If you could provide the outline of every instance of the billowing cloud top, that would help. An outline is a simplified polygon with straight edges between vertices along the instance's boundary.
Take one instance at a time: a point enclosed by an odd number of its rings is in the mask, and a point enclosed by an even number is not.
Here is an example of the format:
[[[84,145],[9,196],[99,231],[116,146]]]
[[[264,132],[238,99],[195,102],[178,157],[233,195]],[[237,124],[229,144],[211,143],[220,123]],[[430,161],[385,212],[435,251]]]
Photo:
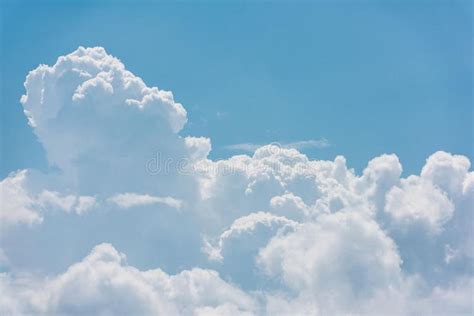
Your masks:
[[[26,94],[20,99],[30,124],[46,152],[49,162],[60,170],[46,174],[32,169],[15,171],[1,181],[0,314],[243,315],[377,315],[390,313],[394,315],[470,315],[474,310],[472,298],[474,287],[473,267],[474,253],[473,231],[474,175],[467,157],[440,151],[429,156],[420,174],[402,177],[402,165],[396,154],[384,154],[369,161],[361,176],[347,167],[345,157],[339,156],[332,161],[312,160],[291,146],[266,145],[256,148],[252,156],[239,155],[215,162],[208,157],[212,144],[208,138],[179,135],[188,118],[185,109],[174,100],[172,93],[149,87],[102,48],[81,48],[61,58],[52,66],[41,65],[26,77]]]

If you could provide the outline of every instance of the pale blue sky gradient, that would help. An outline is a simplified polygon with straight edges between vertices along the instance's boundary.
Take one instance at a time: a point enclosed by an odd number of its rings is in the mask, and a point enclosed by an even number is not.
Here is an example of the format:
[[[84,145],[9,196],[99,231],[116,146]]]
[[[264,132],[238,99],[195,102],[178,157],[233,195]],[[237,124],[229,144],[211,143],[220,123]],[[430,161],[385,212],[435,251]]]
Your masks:
[[[121,59],[128,69],[144,79],[147,85],[173,91],[176,100],[187,108],[189,121],[181,135],[210,136],[213,145],[212,158],[223,158],[235,154],[223,147],[240,143],[294,142],[304,140],[326,138],[332,145],[326,148],[304,150],[311,158],[332,159],[340,153],[346,157],[349,165],[359,172],[372,157],[385,153],[395,153],[401,158],[406,173],[417,173],[429,155],[441,149],[473,158],[472,35],[472,5],[467,1],[392,1],[385,3],[374,1],[299,2],[295,4],[283,2],[181,2],[177,3],[148,1],[137,4],[133,1],[106,2],[100,1],[35,2],[9,0],[2,3],[1,69],[2,77],[1,111],[2,153],[0,172],[2,178],[14,170],[24,168],[47,169],[44,152],[27,123],[19,99],[24,92],[23,83],[27,73],[41,63],[54,64],[56,58],[71,52],[79,46],[103,46],[111,54]]]

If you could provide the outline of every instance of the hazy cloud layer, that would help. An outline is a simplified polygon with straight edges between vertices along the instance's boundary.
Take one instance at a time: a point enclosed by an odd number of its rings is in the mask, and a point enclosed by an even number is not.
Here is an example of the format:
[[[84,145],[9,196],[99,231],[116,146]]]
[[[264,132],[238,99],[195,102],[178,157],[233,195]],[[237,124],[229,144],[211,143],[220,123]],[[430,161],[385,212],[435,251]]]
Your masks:
[[[273,142],[272,144],[279,147],[286,148],[293,148],[298,150],[302,150],[312,148],[325,148],[330,146],[330,142],[324,138],[316,140],[306,140],[291,142]],[[233,151],[240,151],[248,153],[253,153],[259,148],[266,144],[244,143],[240,143],[238,144],[228,145],[223,148]]]

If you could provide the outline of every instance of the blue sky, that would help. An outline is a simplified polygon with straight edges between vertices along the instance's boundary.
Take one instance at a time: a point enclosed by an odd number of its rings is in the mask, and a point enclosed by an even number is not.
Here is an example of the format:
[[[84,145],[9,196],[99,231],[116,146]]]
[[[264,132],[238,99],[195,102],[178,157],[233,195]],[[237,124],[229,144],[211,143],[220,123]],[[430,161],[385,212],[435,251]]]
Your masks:
[[[0,5],[1,19],[0,286],[0,314],[11,315],[263,315],[279,316],[302,315],[472,315],[474,310],[474,241],[473,100],[472,3],[465,1],[226,1],[169,2],[153,1],[4,1]]]
[[[189,122],[181,135],[200,135],[212,138],[213,150],[210,157],[224,158],[234,154],[223,146],[239,143],[293,142],[302,140],[326,138],[331,144],[329,148],[305,150],[313,158],[332,159],[339,154],[344,154],[352,166],[359,172],[370,158],[383,153],[397,153],[407,172],[418,172],[428,154],[440,149],[469,156],[473,155],[472,64],[472,8],[469,2],[458,1],[416,2],[394,1],[384,3],[376,1],[344,2],[302,2],[291,4],[283,2],[177,3],[147,1],[137,4],[125,1],[114,3],[86,1],[53,2],[7,1],[3,5],[2,68],[2,152],[1,175],[5,176],[13,170],[28,167],[46,168],[47,164],[42,150],[25,119],[18,99],[24,92],[23,84],[26,73],[41,63],[52,64],[58,56],[68,53],[79,46],[103,46],[112,54],[120,58],[132,72],[140,75],[149,85],[173,91],[176,99],[187,108]]]

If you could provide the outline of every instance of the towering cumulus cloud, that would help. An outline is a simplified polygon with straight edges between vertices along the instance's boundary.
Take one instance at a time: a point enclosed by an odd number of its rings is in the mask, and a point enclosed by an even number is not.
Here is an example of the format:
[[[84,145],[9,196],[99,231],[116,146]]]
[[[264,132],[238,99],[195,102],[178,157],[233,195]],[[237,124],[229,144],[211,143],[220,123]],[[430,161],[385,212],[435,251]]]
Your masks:
[[[172,93],[148,86],[102,48],[81,48],[61,58],[52,66],[42,65],[30,72],[25,81],[26,93],[21,99],[28,122],[45,150],[52,171],[47,173],[31,169],[14,171],[1,182],[0,314],[160,315],[471,315],[474,311],[474,244],[473,231],[474,175],[467,157],[440,151],[429,156],[419,175],[402,176],[402,164],[395,154],[384,154],[371,160],[360,175],[348,167],[344,157],[338,156],[332,161],[312,160],[294,148],[272,144],[257,148],[252,156],[240,155],[217,161],[207,158],[212,146],[209,138],[181,135],[188,118],[184,107],[175,100]]]
[[[205,143],[187,141],[177,134],[183,127],[187,120],[187,115],[183,106],[175,101],[171,92],[148,87],[141,79],[125,69],[124,65],[117,59],[107,54],[103,48],[81,48],[70,54],[59,58],[54,66],[42,65],[28,74],[25,82],[26,94],[20,99],[29,123],[46,151],[49,163],[60,168],[76,191],[91,194],[133,191],[150,192],[155,191],[158,186],[162,194],[169,195],[191,194],[192,179],[177,174],[175,166],[169,166],[160,178],[150,176],[150,172],[165,167],[163,162],[176,160],[183,157],[206,155],[209,149]]]

